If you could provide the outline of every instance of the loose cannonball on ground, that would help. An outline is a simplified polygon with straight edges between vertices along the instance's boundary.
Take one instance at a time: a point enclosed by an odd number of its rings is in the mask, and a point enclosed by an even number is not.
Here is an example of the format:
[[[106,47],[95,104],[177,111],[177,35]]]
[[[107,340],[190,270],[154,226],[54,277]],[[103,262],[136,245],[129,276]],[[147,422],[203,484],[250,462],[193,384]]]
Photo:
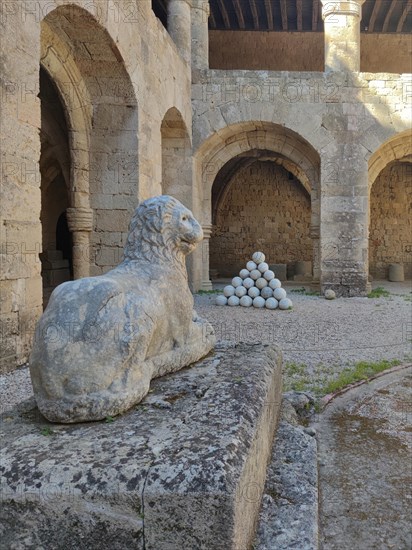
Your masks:
[[[269,270],[269,265],[267,263],[263,262],[262,262],[258,265],[258,269],[262,274]]]
[[[248,294],[251,298],[255,298],[260,295],[260,292],[258,288],[254,286],[255,287],[251,287],[248,291]]]
[[[267,270],[267,271],[263,273],[263,277],[268,281],[270,281],[274,279],[275,277],[275,273],[273,271],[269,270]]]
[[[234,295],[235,293],[235,289],[232,285],[228,285],[224,287],[223,292],[224,296],[229,297]]]
[[[270,288],[274,289],[282,287],[281,286],[281,281],[278,279],[274,278],[269,281],[269,284]]]
[[[247,293],[247,289],[243,286],[238,286],[235,291],[235,295],[239,297],[240,298],[246,295]]]
[[[273,296],[279,301],[285,298],[286,298],[286,291],[282,288],[279,287],[274,289]]]
[[[257,265],[254,261],[250,261],[246,264],[246,268],[250,271],[254,271],[252,270],[257,269]]]
[[[268,284],[267,280],[262,277],[258,278],[260,279],[257,279],[255,284],[258,289],[262,289],[268,285]]]
[[[253,299],[253,306],[257,308],[263,308],[265,305],[265,299],[260,296],[259,296]]]
[[[267,287],[262,288],[261,292],[261,296],[265,299],[267,299],[273,296],[273,290],[269,288],[271,287],[265,286]]]
[[[254,286],[254,280],[252,278],[248,277],[249,278],[244,279],[243,284],[243,286],[247,289],[249,289]]]
[[[230,296],[230,298],[228,300],[228,305],[231,306],[238,306],[240,302],[240,301],[239,297],[235,296]]]
[[[265,257],[264,253],[257,251],[252,256],[252,260],[258,264],[259,264],[265,261]]]
[[[250,277],[255,280],[256,280],[261,277],[261,272],[259,270],[255,269],[250,272]]]
[[[239,272],[239,276],[243,279],[247,279],[245,278],[249,277],[249,273],[250,273],[248,269],[243,269]]]
[[[336,298],[336,296],[335,292],[331,289],[327,289],[324,294],[325,298],[329,300],[332,300]]]
[[[269,309],[276,309],[278,306],[278,302],[275,298],[271,297],[265,300],[265,307]]]
[[[292,308],[293,306],[292,301],[288,298],[284,298],[279,301],[279,308],[283,310],[287,310]]]
[[[242,285],[243,281],[241,277],[234,277],[231,282],[232,286],[236,288],[237,287],[241,285]]]
[[[251,297],[246,295],[240,299],[240,306],[244,307],[248,307],[252,306],[253,301]]]
[[[220,306],[224,306],[226,305],[228,301],[227,297],[226,297],[222,295],[218,295],[215,301],[216,305]]]

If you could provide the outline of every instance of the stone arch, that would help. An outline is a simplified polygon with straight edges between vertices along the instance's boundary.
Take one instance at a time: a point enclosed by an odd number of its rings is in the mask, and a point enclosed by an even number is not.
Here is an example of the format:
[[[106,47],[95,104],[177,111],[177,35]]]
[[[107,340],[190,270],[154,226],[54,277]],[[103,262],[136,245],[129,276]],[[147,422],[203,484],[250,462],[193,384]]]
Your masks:
[[[200,146],[195,156],[195,165],[197,188],[202,190],[202,219],[205,230],[205,236],[210,238],[212,227],[212,189],[217,176],[227,163],[238,157],[259,156],[266,158],[271,157],[297,177],[310,194],[311,202],[311,234],[313,245],[313,272],[314,280],[318,280],[320,276],[319,269],[319,238],[320,210],[319,189],[320,167],[320,158],[318,153],[310,143],[296,132],[284,126],[270,122],[256,122],[251,121],[231,125],[215,133]],[[205,289],[210,285],[208,274],[209,267],[204,259],[209,258],[209,244],[206,238],[204,242],[202,284]]]
[[[138,194],[137,163],[137,132],[138,114],[135,93],[121,55],[114,41],[106,30],[90,12],[69,3],[59,7],[48,13],[41,23],[41,66],[48,74],[57,88],[63,104],[67,121],[70,162],[68,189],[69,195],[68,222],[73,238],[73,269],[75,278],[103,272],[115,264],[118,258],[112,255],[112,261],[107,261],[108,233],[113,231],[126,233],[129,215],[135,205]],[[98,247],[99,254],[93,259],[92,249]],[[119,209],[119,217],[115,222],[116,212]]]
[[[396,135],[384,143],[369,159],[369,272],[375,279],[386,279],[388,275],[388,266],[392,263],[403,263],[406,278],[412,278],[412,249],[410,236],[412,232],[412,133],[410,130]]]
[[[161,125],[162,174],[162,194],[172,195],[188,207],[192,209],[192,180],[191,157],[191,144],[189,134],[183,118],[180,112],[176,107],[169,108],[163,118]]]

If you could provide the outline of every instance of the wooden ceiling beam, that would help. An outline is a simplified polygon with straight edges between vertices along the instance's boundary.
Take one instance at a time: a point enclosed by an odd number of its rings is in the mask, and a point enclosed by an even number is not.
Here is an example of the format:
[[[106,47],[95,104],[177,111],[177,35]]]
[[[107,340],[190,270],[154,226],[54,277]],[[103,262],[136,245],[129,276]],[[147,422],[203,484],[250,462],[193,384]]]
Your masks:
[[[256,4],[256,0],[250,0],[250,6],[253,18],[255,31],[259,29],[259,21],[258,12]]]
[[[382,30],[383,33],[387,32],[391,16],[395,7],[395,2],[399,1],[397,0],[392,0],[392,1],[386,16],[384,22]]]
[[[268,28],[269,30],[273,30],[274,28],[273,20],[273,16],[271,0],[265,0],[265,7],[268,24]]]
[[[282,21],[282,25],[283,31],[287,31],[288,29],[287,9],[287,0],[280,0],[281,13]]]
[[[225,26],[225,28],[229,30],[231,25],[230,26],[230,21],[228,13],[226,9],[225,3],[224,0],[218,0],[218,3],[219,7]]]
[[[382,4],[382,0],[376,0],[371,16],[368,29],[369,32],[373,32],[376,21],[378,14],[379,11]]]
[[[245,29],[245,23],[243,15],[243,12],[240,4],[240,0],[233,0],[233,2],[238,21],[239,27],[241,29]]]
[[[301,32],[303,30],[302,7],[302,0],[297,0],[296,4],[297,6],[297,30]]]
[[[317,32],[319,13],[319,0],[313,0],[312,19],[312,31]]]
[[[403,11],[398,23],[396,30],[397,33],[402,32],[402,28],[407,17],[412,8],[412,4],[410,0],[408,0],[405,4]]]

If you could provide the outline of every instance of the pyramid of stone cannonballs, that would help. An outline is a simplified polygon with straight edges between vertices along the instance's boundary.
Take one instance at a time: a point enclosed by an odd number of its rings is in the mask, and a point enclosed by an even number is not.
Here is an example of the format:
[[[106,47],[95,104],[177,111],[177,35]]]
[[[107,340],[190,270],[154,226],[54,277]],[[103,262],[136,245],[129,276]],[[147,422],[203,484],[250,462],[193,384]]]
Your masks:
[[[223,294],[216,296],[216,304],[222,306],[226,305],[235,306],[275,309],[287,310],[293,307],[292,301],[287,296],[286,291],[282,288],[281,281],[275,277],[275,273],[269,269],[268,265],[265,261],[265,255],[261,252],[255,252],[252,257],[252,260],[246,264],[246,268],[241,270],[238,275],[232,279],[231,285],[226,286],[223,290]]]

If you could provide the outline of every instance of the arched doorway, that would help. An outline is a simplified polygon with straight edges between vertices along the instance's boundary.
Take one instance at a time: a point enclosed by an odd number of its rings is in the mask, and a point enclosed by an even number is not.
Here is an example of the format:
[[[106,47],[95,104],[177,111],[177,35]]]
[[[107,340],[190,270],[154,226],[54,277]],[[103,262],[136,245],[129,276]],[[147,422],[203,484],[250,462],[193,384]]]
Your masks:
[[[263,162],[265,172],[272,170],[268,163],[272,163],[273,178],[275,171],[282,167],[284,171],[281,177],[286,179],[293,178],[296,192],[303,193],[301,201],[307,201],[307,195],[310,195],[310,229],[305,239],[311,239],[312,245],[311,259],[313,263],[313,282],[318,282],[320,278],[320,265],[319,261],[320,211],[319,189],[320,159],[319,154],[310,143],[297,133],[283,126],[270,122],[251,122],[237,123],[221,130],[212,136],[202,144],[195,156],[195,166],[197,187],[202,190],[202,212],[204,225],[210,228],[209,235],[214,231],[213,214],[218,196],[219,180],[227,184],[234,164],[240,158],[242,163]],[[209,242],[205,241],[203,245],[202,265],[202,288],[210,288],[209,271]],[[293,228],[293,221],[297,219],[296,215],[289,220]],[[220,171],[227,174],[222,179]],[[288,184],[282,188],[287,189]]]
[[[369,272],[373,279],[380,280],[388,279],[388,266],[394,263],[403,264],[405,278],[412,279],[412,131],[406,131],[395,136],[383,144],[371,157],[369,161]]]
[[[185,123],[180,112],[174,107],[166,112],[161,125],[162,165],[162,194],[167,194],[173,196],[179,200],[189,208],[192,208],[192,178],[191,155],[191,147],[190,140]]]
[[[72,249],[72,270],[74,278],[104,273],[119,261],[131,214],[136,205],[138,194],[138,113],[134,89],[121,55],[114,41],[106,30],[91,13],[77,6],[63,5],[50,12],[41,23],[41,67],[56,88],[66,121],[64,148],[68,151],[62,171],[67,188],[67,201],[64,209],[73,244]],[[51,147],[57,154],[62,148],[62,142],[53,140]]]
[[[264,251],[270,263],[284,265],[290,279],[295,276],[294,269],[296,261],[303,261],[310,265],[313,260],[313,246],[311,236],[311,210],[310,189],[306,189],[295,175],[283,166],[283,159],[263,151],[255,151],[235,158],[222,168],[217,176],[212,189],[213,228],[210,243],[210,272],[216,276],[231,277],[239,272],[257,249]]]

